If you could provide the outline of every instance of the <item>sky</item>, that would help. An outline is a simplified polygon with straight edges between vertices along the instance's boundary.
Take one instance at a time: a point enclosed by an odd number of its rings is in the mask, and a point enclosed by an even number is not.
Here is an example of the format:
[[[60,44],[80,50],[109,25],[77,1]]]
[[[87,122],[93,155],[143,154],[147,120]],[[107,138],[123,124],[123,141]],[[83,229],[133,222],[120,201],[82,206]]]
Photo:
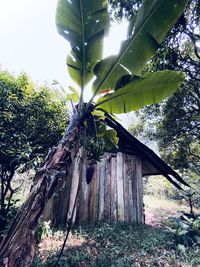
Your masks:
[[[30,75],[34,81],[44,82],[45,81],[50,81],[56,79],[64,82],[66,78],[66,70],[65,59],[69,47],[66,41],[57,34],[55,24],[55,18],[56,0],[0,0],[0,62],[1,68],[5,68],[9,71],[17,73],[24,71]]]
[[[6,69],[17,74],[22,71],[24,71],[30,75],[34,81],[38,81],[41,83],[45,81],[50,82],[55,79],[64,85],[68,84],[69,77],[67,75],[65,60],[70,48],[68,43],[57,33],[55,23],[55,13],[57,0],[0,0],[0,65],[1,69]],[[119,46],[119,36],[125,39],[126,30],[124,25],[112,28],[110,39],[108,37],[106,43],[105,55],[118,52]]]
[[[67,73],[66,61],[66,57],[70,50],[70,47],[66,40],[57,33],[55,22],[55,15],[57,0],[0,0],[0,69],[5,69],[17,75],[18,74],[23,71],[27,73],[36,84],[44,84],[51,85],[53,80],[57,80],[65,89],[72,84]],[[115,25],[111,30],[108,38],[105,39],[104,57],[115,53],[119,50],[120,44],[120,39],[125,39],[127,23],[123,23],[122,25]],[[131,116],[127,114],[122,117],[122,124],[126,127],[131,120]]]

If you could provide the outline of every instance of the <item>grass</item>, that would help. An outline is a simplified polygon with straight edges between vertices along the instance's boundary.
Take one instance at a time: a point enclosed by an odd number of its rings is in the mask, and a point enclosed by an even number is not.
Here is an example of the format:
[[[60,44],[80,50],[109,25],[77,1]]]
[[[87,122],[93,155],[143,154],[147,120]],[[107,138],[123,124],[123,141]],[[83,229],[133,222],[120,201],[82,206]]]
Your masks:
[[[147,219],[151,218],[151,225],[131,225],[123,223],[112,224],[100,223],[93,225],[79,227],[73,230],[70,236],[59,266],[67,267],[71,266],[76,267],[137,267],[141,266],[158,267],[178,266],[185,267],[193,266],[196,267],[200,266],[200,246],[184,247],[178,245],[173,234],[169,232],[163,227],[169,216],[176,216],[176,211],[184,208],[172,201],[158,200],[152,197],[145,197],[146,215]],[[60,231],[54,231],[48,230],[44,239],[40,242],[39,246],[38,255],[33,266],[36,267],[52,267],[54,266],[64,238],[64,232]]]
[[[146,220],[145,220],[147,225],[148,224],[154,226],[164,226],[166,225],[169,218],[179,216],[180,212],[184,211],[189,213],[189,208],[186,206],[177,201],[167,199],[157,198],[155,196],[151,195],[145,195],[144,198]]]

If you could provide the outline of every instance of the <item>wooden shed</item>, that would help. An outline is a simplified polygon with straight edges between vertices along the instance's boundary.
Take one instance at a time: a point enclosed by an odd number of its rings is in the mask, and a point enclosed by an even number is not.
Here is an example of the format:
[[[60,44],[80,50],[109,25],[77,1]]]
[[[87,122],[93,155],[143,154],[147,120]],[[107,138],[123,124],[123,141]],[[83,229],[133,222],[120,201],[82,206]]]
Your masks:
[[[75,209],[73,215],[73,221],[78,224],[91,223],[99,221],[115,222],[122,221],[132,223],[144,223],[143,204],[143,186],[142,177],[152,175],[163,175],[174,185],[179,189],[181,189],[179,184],[188,185],[178,174],[157,155],[133,136],[116,121],[111,116],[107,115],[106,121],[108,125],[117,131],[119,139],[119,151],[115,153],[105,153],[102,161],[95,166],[95,172],[92,181],[88,185],[86,179],[86,163],[83,162],[82,176],[77,179],[77,174],[73,173],[71,181],[68,181],[63,190],[57,194],[48,206],[48,212],[45,213],[45,220],[51,219],[54,226],[65,225],[72,214],[75,203]],[[76,193],[79,186],[79,192],[76,204],[75,201]]]

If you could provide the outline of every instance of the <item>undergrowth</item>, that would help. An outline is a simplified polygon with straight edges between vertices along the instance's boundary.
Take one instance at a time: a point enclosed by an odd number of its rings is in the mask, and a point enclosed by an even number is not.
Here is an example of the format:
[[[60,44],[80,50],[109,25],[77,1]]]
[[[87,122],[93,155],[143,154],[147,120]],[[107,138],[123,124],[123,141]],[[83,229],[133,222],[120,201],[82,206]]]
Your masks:
[[[200,266],[200,248],[198,244],[194,244],[191,246],[183,246],[185,247],[178,246],[174,234],[167,231],[162,228],[158,228],[145,225],[130,225],[123,223],[111,224],[99,223],[95,225],[84,226],[74,229],[70,235],[66,248],[60,262],[59,266],[66,267],[72,266],[75,267],[117,267],[160,266],[180,266],[184,267],[193,266]],[[55,263],[64,238],[64,232],[60,230],[45,233],[45,238],[40,242],[38,254],[32,267],[53,267]]]

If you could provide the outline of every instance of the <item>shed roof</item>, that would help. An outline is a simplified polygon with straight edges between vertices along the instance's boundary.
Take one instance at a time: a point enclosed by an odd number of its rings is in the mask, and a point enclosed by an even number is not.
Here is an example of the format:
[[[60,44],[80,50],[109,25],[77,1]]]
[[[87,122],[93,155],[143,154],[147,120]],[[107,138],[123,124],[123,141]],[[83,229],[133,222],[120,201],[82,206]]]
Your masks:
[[[175,186],[179,189],[182,189],[179,183],[182,185],[189,186],[177,172],[176,172],[164,161],[154,152],[128,132],[124,127],[115,120],[108,114],[107,114],[105,119],[108,125],[116,130],[119,138],[119,147],[120,151],[124,153],[138,156],[142,161],[142,174],[143,176],[148,175],[162,175]]]

